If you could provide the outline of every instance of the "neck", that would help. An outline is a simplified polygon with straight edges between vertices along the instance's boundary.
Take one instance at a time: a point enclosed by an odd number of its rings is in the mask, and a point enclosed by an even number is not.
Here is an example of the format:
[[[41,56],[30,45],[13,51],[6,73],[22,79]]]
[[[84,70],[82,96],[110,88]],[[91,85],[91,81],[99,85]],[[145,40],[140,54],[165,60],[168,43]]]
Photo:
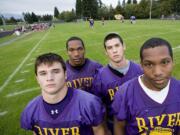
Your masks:
[[[116,68],[121,68],[126,67],[129,61],[130,60],[128,60],[124,58],[123,60],[117,63],[111,61],[110,63],[113,68],[118,69]]]
[[[156,88],[151,84],[149,82],[145,76],[143,74],[141,78],[141,79],[144,85],[149,89],[153,91],[160,91],[164,88]]]
[[[67,93],[68,88],[67,87],[65,84],[62,89],[61,87],[61,91],[60,89],[57,93],[53,94],[49,94],[43,91],[42,92],[43,99],[48,103],[53,104],[57,103],[63,100]]]

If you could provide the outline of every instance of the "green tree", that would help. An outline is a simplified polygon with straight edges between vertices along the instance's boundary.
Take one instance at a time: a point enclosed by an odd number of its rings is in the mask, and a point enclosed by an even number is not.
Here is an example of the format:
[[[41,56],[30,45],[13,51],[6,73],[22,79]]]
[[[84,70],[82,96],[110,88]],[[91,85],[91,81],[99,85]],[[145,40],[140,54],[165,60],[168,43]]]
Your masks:
[[[123,8],[121,6],[120,0],[118,0],[118,3],[115,9],[115,14],[124,14]]]
[[[60,19],[66,22],[70,22],[75,20],[76,19],[76,15],[74,9],[71,10],[73,11],[64,11],[59,15],[59,19]]]
[[[122,3],[122,7],[124,8],[126,4],[125,0],[123,0]]]
[[[103,5],[102,1],[101,0],[97,0],[98,4],[98,6],[100,9]]]
[[[109,18],[110,20],[114,19],[115,11],[115,10],[112,6],[111,4],[109,7]]]
[[[104,5],[103,5],[99,8],[98,9],[98,16],[99,18],[97,19],[101,19],[103,16],[105,20],[109,18],[109,12],[108,8]]]
[[[58,8],[56,7],[54,7],[54,17],[57,18],[58,18],[59,14]]]
[[[38,18],[36,14],[33,12],[32,11],[31,17],[33,21],[34,22],[38,22]]]
[[[1,19],[3,19],[0,15],[0,25],[3,25],[3,20]]]
[[[172,11],[176,14],[180,14],[180,0],[171,0],[172,6]]]
[[[127,3],[127,4],[131,4],[131,0],[128,0]]]
[[[82,0],[76,0],[76,14],[77,18],[81,18],[82,16]]]
[[[150,7],[149,9],[150,5],[150,0],[141,0],[138,6],[139,10],[138,8],[138,17],[141,18],[148,18],[149,17],[149,13]]]
[[[32,24],[33,22],[33,20],[30,13],[28,11],[27,13],[23,13],[23,17],[26,22]]]
[[[98,12],[98,4],[97,0],[84,0],[82,1],[83,5],[83,16],[86,17],[91,17],[95,19],[99,16],[97,16]]]
[[[137,4],[137,0],[133,0],[133,4]]]

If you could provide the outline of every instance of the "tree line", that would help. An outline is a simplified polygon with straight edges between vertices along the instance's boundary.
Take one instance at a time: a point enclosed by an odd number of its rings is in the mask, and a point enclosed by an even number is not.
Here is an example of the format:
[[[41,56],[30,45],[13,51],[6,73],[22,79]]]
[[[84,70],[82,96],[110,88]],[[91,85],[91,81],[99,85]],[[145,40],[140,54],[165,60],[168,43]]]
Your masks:
[[[180,14],[180,0],[141,0],[138,4],[137,0],[122,0],[122,2],[118,1],[116,7],[114,7],[111,5],[106,5],[100,0],[76,0],[76,3],[75,8],[70,11],[65,11],[59,12],[58,8],[54,6],[54,15],[43,15],[41,16],[36,14],[32,12],[33,13],[26,12],[28,13],[23,13],[24,20],[29,23],[31,23],[43,21],[50,21],[54,20],[68,22],[75,21],[78,19],[86,19],[91,17],[92,18],[97,20],[102,18],[102,17],[107,20],[111,20],[114,19],[114,14],[119,14],[123,15],[125,19],[129,19],[132,15],[136,16],[136,18],[141,19],[145,19],[150,17],[155,18],[160,18],[163,14],[163,16],[178,15]],[[10,18],[8,21],[13,22],[15,22],[20,21],[14,18]],[[0,19],[0,24],[2,24],[2,19]]]

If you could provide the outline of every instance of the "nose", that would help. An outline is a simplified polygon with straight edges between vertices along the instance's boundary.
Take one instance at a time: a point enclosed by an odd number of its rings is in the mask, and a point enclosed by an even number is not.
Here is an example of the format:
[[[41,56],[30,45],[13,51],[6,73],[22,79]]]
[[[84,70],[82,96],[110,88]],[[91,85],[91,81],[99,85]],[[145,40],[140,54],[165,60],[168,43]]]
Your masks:
[[[113,49],[113,52],[117,52],[117,50],[114,46],[112,49]]]
[[[53,74],[52,73],[48,73],[47,76],[47,81],[52,81],[53,79]]]
[[[163,72],[162,73],[162,68],[159,66],[155,66],[153,72],[154,76],[159,77],[157,76],[161,76]]]
[[[75,57],[79,56],[79,54],[78,50],[75,50],[73,53]]]

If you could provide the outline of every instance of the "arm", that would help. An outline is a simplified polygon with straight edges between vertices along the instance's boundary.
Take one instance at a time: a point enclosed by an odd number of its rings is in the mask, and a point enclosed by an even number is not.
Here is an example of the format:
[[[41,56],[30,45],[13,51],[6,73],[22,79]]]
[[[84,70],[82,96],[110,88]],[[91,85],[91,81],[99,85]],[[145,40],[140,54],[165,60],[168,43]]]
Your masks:
[[[105,135],[105,127],[103,123],[100,124],[91,128],[93,128],[94,135]]]
[[[114,119],[114,135],[125,135],[125,121],[118,121],[115,117]]]

